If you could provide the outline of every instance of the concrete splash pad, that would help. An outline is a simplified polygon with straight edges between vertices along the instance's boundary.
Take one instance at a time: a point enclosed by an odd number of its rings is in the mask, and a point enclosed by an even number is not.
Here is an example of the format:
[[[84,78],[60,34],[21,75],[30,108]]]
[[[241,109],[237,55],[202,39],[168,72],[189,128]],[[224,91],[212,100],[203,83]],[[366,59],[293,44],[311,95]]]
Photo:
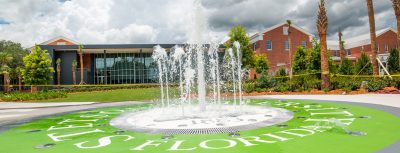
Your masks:
[[[293,113],[285,109],[263,106],[250,106],[246,105],[242,106],[226,105],[219,106],[217,105],[210,105],[205,112],[199,111],[197,106],[185,106],[185,110],[189,110],[191,111],[183,112],[181,107],[158,108],[136,112],[131,112],[125,113],[111,120],[110,125],[120,129],[138,132],[154,133],[177,134],[203,134],[224,133],[235,132],[245,130],[250,130],[282,123],[287,121],[293,118]]]

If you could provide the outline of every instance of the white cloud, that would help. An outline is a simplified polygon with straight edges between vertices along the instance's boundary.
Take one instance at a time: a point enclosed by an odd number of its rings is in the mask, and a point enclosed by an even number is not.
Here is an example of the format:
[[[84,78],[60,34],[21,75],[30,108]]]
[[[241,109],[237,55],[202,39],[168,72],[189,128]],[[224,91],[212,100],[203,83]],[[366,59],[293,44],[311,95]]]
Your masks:
[[[182,43],[187,42],[194,28],[192,0],[67,0],[0,0],[0,19],[4,24],[0,24],[0,39],[11,40],[22,43],[24,47],[29,47],[36,43],[42,42],[61,35],[74,39],[83,43]],[[210,35],[215,39],[226,39],[226,35],[232,25],[239,24],[244,26],[252,33],[284,21],[290,19],[310,32],[315,33],[315,21],[317,1],[313,0],[282,0],[278,2],[274,0],[202,0],[208,20],[205,20],[211,28]],[[368,20],[366,11],[365,0],[336,0],[327,2],[331,38],[335,40],[337,28],[344,29],[345,38],[368,32]],[[388,26],[395,26],[394,14],[389,1],[375,1],[377,29],[384,28]]]

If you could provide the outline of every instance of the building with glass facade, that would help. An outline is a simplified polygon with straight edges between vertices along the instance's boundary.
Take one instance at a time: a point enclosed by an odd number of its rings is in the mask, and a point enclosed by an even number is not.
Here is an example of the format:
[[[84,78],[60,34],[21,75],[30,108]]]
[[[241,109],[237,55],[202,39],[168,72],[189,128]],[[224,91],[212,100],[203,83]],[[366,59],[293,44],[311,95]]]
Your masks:
[[[83,70],[80,69],[80,58],[78,52],[78,43],[65,37],[59,37],[40,44],[41,48],[48,51],[52,59],[54,68],[56,68],[55,61],[59,58],[62,60],[61,65],[61,84],[73,84],[72,62],[75,60],[79,63],[76,69],[76,79],[79,84],[80,78],[80,71],[84,71],[84,81],[88,84],[132,84],[151,83],[155,83],[158,81],[157,74],[157,66],[152,57],[153,48],[157,44],[125,44],[89,45],[83,45]],[[161,44],[162,47],[168,50],[176,45],[174,44]],[[55,72],[53,77],[57,78]],[[54,78],[53,84],[57,81]]]

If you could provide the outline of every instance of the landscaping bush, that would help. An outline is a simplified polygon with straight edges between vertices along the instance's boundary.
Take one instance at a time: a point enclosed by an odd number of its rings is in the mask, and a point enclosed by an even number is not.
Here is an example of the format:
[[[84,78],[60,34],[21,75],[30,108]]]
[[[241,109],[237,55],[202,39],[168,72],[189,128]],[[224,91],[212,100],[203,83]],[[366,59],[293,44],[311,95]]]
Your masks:
[[[368,55],[364,53],[362,53],[360,58],[358,60],[356,64],[355,65],[355,74],[362,75],[371,75],[373,74],[372,70],[373,71],[372,65],[370,59]]]
[[[289,78],[288,77],[285,69],[282,68],[280,69],[276,72],[275,77],[278,77],[276,78],[275,79],[277,83],[281,82],[285,82],[288,81]]]
[[[359,78],[345,77],[332,77],[331,80],[331,89],[333,90],[340,89],[344,89],[346,91],[353,91],[359,89],[361,86],[362,81],[366,79],[362,78]]]
[[[308,91],[314,89],[320,89],[321,87],[321,82],[318,78],[318,76],[314,75],[304,75],[300,76],[297,76],[293,78],[293,79],[289,81],[290,91]]]
[[[396,77],[393,79],[392,86],[395,87],[400,90],[400,77]]]
[[[59,98],[65,98],[67,97],[67,93],[66,92],[58,91],[47,91],[49,92],[44,92],[28,93],[18,92],[7,94],[0,94],[0,99],[3,101],[26,101],[39,100],[43,100]]]
[[[71,93],[78,92],[83,92],[100,91],[105,91],[121,89],[130,89],[147,88],[158,88],[160,87],[159,84],[136,84],[132,85],[127,85],[109,86],[82,86],[66,87],[62,89],[58,89],[58,91],[62,91]],[[171,87],[174,86],[178,86],[176,85],[171,85]]]
[[[366,86],[366,88],[369,92],[373,92],[383,89],[385,86],[385,82],[381,80],[371,80],[373,81],[369,81]]]
[[[245,92],[248,93],[254,92],[256,87],[255,83],[245,83],[243,86]]]
[[[289,87],[288,83],[280,83],[272,89],[274,90],[272,91],[279,92],[285,92],[289,91]]]
[[[262,75],[257,81],[256,87],[258,88],[262,88],[269,89],[275,86],[276,85],[276,81],[275,80],[272,76],[268,75]]]

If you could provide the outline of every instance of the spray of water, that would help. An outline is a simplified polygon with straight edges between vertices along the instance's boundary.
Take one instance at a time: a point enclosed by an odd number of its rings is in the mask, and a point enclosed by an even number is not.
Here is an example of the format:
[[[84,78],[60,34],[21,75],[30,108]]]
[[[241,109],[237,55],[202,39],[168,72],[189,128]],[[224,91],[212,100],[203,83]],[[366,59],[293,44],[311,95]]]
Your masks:
[[[191,105],[196,104],[199,111],[202,112],[206,112],[209,105],[218,105],[221,109],[221,90],[224,85],[221,80],[220,59],[219,55],[220,51],[219,48],[220,44],[218,43],[208,41],[209,34],[208,30],[207,19],[204,13],[200,0],[194,0],[193,7],[193,20],[192,24],[193,29],[191,33],[189,42],[183,46],[176,46],[171,49],[171,53],[167,54],[166,50],[160,46],[154,47],[154,52],[153,59],[158,62],[159,80],[161,88],[161,99],[162,107],[171,107],[169,89],[170,83],[174,83],[179,84],[179,88],[180,96],[178,105],[182,107],[182,114],[184,117],[185,111],[185,105]],[[238,42],[234,42],[234,48],[226,49],[230,57],[230,71],[225,73],[231,73],[231,78],[227,82],[232,82],[233,86],[234,100],[235,105],[243,105],[241,77],[242,76],[241,67],[242,67],[240,45]],[[196,95],[195,99],[192,97]]]

